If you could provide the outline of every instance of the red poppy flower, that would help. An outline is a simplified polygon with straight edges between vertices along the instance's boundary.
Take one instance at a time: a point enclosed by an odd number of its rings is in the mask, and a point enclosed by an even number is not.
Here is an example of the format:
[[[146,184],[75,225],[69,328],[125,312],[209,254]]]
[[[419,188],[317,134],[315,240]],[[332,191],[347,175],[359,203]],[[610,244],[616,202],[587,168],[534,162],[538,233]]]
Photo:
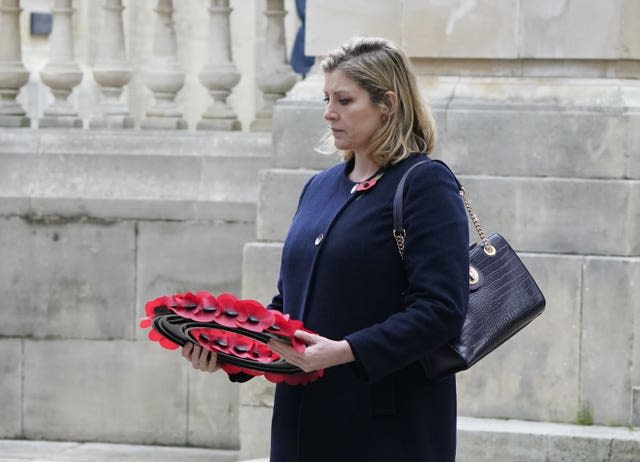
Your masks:
[[[238,322],[242,323],[247,319],[247,315],[242,304],[237,304],[238,300],[233,294],[226,293],[218,295],[217,300],[221,311],[219,316],[217,316],[215,322],[227,327],[238,327]]]
[[[170,350],[174,350],[179,348],[179,345],[168,339],[161,334],[155,329],[151,329],[148,334],[148,337],[150,340],[158,342],[163,348]]]
[[[166,299],[168,297],[162,296],[150,301],[145,304],[145,311],[148,317],[153,317],[157,314],[156,311],[157,308],[167,308]]]
[[[302,322],[295,320],[289,318],[289,314],[284,314],[276,310],[269,310],[274,316],[274,322],[266,331],[276,334],[283,337],[292,337],[295,331],[302,328],[303,326]]]
[[[236,325],[255,332],[261,332],[274,324],[275,319],[274,315],[261,304],[254,300],[237,300],[235,304],[236,310],[244,315],[236,317]]]

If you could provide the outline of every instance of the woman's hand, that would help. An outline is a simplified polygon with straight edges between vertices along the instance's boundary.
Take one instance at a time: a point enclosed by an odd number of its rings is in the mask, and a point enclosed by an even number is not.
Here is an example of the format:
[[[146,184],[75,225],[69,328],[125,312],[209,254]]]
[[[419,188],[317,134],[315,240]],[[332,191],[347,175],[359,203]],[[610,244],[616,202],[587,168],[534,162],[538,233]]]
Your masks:
[[[217,354],[192,343],[188,342],[183,346],[181,354],[185,359],[192,363],[193,368],[205,372],[214,372],[218,370],[219,366],[217,363]]]
[[[304,342],[307,346],[304,352],[300,353],[294,350],[291,346],[284,342],[273,338],[266,344],[276,353],[290,363],[298,367],[304,371],[308,372],[354,361],[354,356],[350,346],[346,340],[336,341],[315,334],[311,334],[305,331],[297,330],[293,335],[298,339]]]

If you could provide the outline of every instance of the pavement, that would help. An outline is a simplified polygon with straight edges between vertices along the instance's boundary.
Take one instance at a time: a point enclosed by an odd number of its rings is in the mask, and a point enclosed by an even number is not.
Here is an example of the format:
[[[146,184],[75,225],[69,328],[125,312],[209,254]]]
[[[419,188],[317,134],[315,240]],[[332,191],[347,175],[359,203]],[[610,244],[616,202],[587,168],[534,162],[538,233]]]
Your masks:
[[[238,462],[239,454],[237,450],[226,450],[184,447],[152,446],[100,443],[64,442],[20,440],[0,440],[0,462],[124,462]],[[255,459],[247,462],[268,462],[268,459]]]

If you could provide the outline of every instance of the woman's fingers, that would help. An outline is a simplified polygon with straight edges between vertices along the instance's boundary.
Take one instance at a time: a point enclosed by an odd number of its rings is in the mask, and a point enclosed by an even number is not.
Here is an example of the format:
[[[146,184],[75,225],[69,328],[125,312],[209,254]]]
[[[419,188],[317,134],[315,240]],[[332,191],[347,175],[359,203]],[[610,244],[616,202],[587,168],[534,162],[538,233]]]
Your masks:
[[[181,355],[186,359],[191,362],[191,356],[193,348],[193,344],[189,342],[187,342],[183,347],[181,351]]]

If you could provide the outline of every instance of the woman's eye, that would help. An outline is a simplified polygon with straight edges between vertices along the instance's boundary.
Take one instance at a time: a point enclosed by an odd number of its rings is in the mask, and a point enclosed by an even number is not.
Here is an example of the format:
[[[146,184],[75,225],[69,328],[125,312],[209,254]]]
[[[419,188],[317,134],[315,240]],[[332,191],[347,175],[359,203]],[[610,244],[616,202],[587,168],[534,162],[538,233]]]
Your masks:
[[[344,106],[348,104],[352,100],[348,99],[342,98],[338,100],[339,104],[340,104]]]
[[[323,100],[327,105],[329,102],[329,98],[327,97],[324,97]]]

